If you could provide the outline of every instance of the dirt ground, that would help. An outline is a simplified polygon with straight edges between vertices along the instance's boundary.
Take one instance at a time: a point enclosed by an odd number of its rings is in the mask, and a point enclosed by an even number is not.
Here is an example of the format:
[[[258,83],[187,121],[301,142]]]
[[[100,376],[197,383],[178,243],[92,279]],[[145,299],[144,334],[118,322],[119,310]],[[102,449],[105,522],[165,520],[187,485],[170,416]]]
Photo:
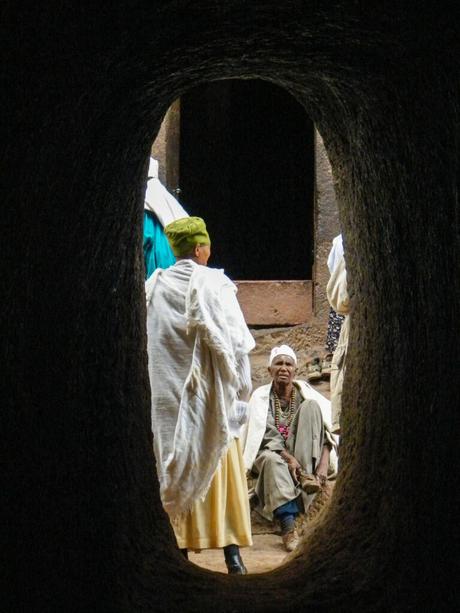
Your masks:
[[[298,362],[298,369],[297,378],[306,380],[306,362],[313,357],[322,357],[325,352],[324,345],[326,333],[325,326],[314,322],[310,325],[303,325],[286,328],[280,328],[251,330],[256,342],[256,347],[251,353],[251,360],[253,388],[270,382],[267,367],[268,356],[273,346],[283,344],[288,344],[296,351]],[[249,573],[263,573],[281,565],[286,561],[289,554],[285,551],[278,530],[278,526],[261,518],[256,512],[252,511],[251,515],[253,538],[253,546],[241,550],[242,557]],[[189,552],[189,561],[197,565],[218,572],[227,573],[222,550],[204,550],[199,553]],[[299,519],[299,534],[306,532],[308,523],[317,513],[331,493],[332,487],[327,491],[322,500],[310,510],[309,514]],[[311,384],[321,393],[329,399],[329,381],[321,380]]]
[[[261,534],[253,536],[253,546],[247,548],[241,549],[241,554],[249,574],[262,573],[268,571],[282,564],[287,555],[280,537],[274,534]],[[215,550],[204,550],[200,553],[189,553],[189,559],[192,563],[216,572],[227,573],[222,550],[213,549]]]

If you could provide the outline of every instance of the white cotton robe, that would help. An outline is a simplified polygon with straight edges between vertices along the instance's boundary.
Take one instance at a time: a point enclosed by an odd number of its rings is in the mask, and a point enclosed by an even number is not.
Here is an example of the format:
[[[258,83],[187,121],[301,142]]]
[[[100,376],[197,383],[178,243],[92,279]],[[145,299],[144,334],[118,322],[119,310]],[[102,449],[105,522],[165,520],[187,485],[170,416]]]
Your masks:
[[[190,260],[180,260],[170,269],[156,271],[146,283],[149,372],[152,397],[152,428],[154,435],[154,447],[163,506],[172,519],[180,547],[200,548],[225,546],[220,541],[202,534],[197,535],[196,543],[184,542],[182,529],[187,517],[205,497],[213,479],[223,467],[227,472],[230,457],[232,479],[240,481],[241,505],[231,513],[248,514],[247,494],[241,452],[230,431],[229,424],[234,415],[238,393],[241,388],[239,366],[255,344],[246,325],[236,298],[236,287],[221,271],[201,266]],[[234,468],[235,447],[242,466]],[[226,521],[224,508],[221,519]],[[210,512],[217,519],[218,512]]]
[[[332,420],[332,431],[336,433],[340,432],[340,420],[342,409],[342,393],[346,367],[346,357],[348,348],[350,324],[350,301],[347,286],[347,274],[344,256],[342,255],[337,264],[331,276],[327,286],[327,294],[330,305],[337,313],[345,317],[342,325],[340,334],[336,348],[334,352],[331,364],[331,375],[330,382],[331,398]]]
[[[148,181],[144,198],[144,209],[155,214],[163,228],[170,223],[178,219],[184,218],[189,216],[180,203],[176,199],[163,185],[159,179],[158,174],[159,166],[158,161],[151,157],[149,161]]]

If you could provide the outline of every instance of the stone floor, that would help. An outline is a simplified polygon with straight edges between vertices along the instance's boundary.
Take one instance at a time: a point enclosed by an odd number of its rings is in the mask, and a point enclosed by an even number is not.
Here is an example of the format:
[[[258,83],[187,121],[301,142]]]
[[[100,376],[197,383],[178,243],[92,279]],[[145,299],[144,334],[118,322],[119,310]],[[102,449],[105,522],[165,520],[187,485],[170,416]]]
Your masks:
[[[281,537],[274,534],[258,534],[253,536],[253,546],[247,548],[241,549],[241,554],[245,564],[250,574],[266,572],[282,564],[287,555],[282,543]],[[189,558],[190,562],[213,571],[227,573],[222,550],[204,550],[200,553],[189,553]]]

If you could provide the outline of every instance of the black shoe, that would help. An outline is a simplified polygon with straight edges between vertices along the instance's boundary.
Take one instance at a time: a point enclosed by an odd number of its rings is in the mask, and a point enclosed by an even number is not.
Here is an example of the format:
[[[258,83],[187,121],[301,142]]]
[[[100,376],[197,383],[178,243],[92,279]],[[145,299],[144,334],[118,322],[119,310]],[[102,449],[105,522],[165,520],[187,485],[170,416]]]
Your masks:
[[[234,574],[245,575],[247,574],[247,570],[244,564],[240,555],[239,548],[237,545],[232,544],[224,547],[224,553],[226,565],[228,570],[228,574]]]
[[[231,556],[226,560],[226,565],[228,570],[228,574],[247,575],[247,570],[245,566],[239,553]]]

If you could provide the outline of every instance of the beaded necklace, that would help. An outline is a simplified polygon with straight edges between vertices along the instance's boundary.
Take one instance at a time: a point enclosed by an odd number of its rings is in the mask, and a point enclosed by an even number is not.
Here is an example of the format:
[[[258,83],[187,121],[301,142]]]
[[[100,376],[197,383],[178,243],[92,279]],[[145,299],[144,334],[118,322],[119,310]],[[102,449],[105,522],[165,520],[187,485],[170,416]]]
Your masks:
[[[295,408],[296,390],[294,386],[293,387],[289,402],[289,409],[287,417],[287,425],[280,425],[281,407],[280,400],[275,390],[273,388],[274,406],[274,414],[275,426],[285,440],[288,438],[290,426],[295,413]]]

